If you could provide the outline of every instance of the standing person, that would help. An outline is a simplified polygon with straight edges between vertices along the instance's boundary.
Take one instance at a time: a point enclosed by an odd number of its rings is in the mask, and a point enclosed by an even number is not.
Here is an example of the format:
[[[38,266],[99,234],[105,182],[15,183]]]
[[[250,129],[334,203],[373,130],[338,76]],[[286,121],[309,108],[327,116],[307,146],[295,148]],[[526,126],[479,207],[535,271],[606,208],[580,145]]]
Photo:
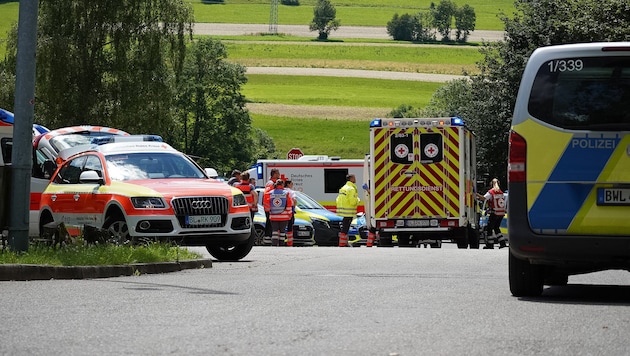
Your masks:
[[[254,215],[258,210],[258,194],[255,189],[255,186],[250,183],[250,177],[249,172],[245,172],[241,174],[241,181],[233,184],[234,186],[242,191],[250,208],[250,211],[252,219],[253,224]]]
[[[228,181],[227,184],[233,186],[236,182],[240,182],[241,180],[241,173],[239,170],[235,169],[232,172],[231,176]]]
[[[273,168],[270,172],[270,179],[266,182],[264,191],[263,200],[263,204],[265,212],[266,217],[265,234],[266,237],[271,238],[272,236],[272,231],[269,210],[270,209],[269,202],[269,192],[274,189],[275,183],[280,176],[280,172],[277,168]]]
[[[293,227],[295,219],[294,217],[295,213],[295,208],[297,204],[297,199],[295,191],[293,189],[293,182],[290,180],[285,180],[285,190],[287,191],[292,203],[292,211],[291,218],[288,223],[287,230],[287,246],[293,246]]]
[[[339,193],[336,199],[337,214],[343,218],[340,235],[339,236],[339,246],[341,247],[348,246],[348,238],[347,234],[353,219],[356,215],[357,207],[360,201],[356,185],[356,178],[354,174],[348,174],[346,177],[347,182],[339,191]]]
[[[487,237],[485,249],[494,249],[494,239],[499,243],[499,248],[503,248],[507,246],[505,237],[502,234],[500,230],[500,225],[506,212],[506,199],[504,193],[500,188],[498,179],[495,178],[491,180],[492,187],[485,195],[477,194],[477,198],[481,200],[488,200],[488,207],[487,211],[489,215],[488,222],[486,227]]]
[[[292,201],[287,190],[284,189],[284,180],[278,179],[275,183],[275,188],[269,192],[270,202],[270,217],[272,228],[272,237],[271,241],[273,246],[280,246],[280,241],[284,241],[286,236],[285,232],[289,221],[292,215]]]

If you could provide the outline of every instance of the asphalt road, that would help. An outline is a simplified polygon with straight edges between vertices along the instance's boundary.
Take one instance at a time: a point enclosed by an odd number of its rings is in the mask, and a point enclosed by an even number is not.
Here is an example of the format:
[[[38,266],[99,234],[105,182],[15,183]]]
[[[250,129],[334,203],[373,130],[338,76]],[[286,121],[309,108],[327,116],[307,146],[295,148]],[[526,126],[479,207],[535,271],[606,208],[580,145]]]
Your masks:
[[[459,250],[452,244],[445,244],[442,249],[358,248],[315,247],[299,248],[256,247],[243,262],[214,262],[212,268],[188,270],[174,273],[88,280],[58,280],[19,282],[0,282],[0,355],[362,355],[626,355],[630,322],[630,273],[613,271],[570,277],[569,286],[547,288],[541,298],[514,298],[509,293],[507,277],[507,250]]]

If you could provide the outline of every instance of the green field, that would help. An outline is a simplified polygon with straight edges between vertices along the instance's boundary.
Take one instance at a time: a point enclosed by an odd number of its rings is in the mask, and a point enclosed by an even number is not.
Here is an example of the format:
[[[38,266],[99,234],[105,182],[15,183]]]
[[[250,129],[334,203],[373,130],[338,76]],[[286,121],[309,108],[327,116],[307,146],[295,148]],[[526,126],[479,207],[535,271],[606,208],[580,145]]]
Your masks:
[[[274,103],[294,105],[314,105],[387,108],[393,108],[403,103],[410,104],[417,107],[425,106],[432,95],[442,84],[413,81],[385,80],[360,78],[265,75],[248,75],[249,82],[245,85],[242,92],[249,101],[260,103]]]
[[[414,2],[406,0],[386,0],[382,1],[366,0],[344,0],[332,2],[337,11],[336,15],[342,26],[386,26],[396,12],[401,15],[407,13],[412,14],[429,9],[431,3],[439,3],[439,1],[431,1],[423,0]],[[223,23],[269,23],[270,1],[226,0],[225,3],[205,4],[200,0],[187,0],[192,4],[197,22]],[[454,2],[460,6],[466,4],[471,6],[475,9],[476,17],[476,30],[502,30],[504,26],[497,15],[502,12],[511,15],[514,9],[513,0],[457,0]],[[315,0],[302,0],[299,6],[289,6],[279,5],[278,12],[278,24],[309,24],[313,17],[313,7],[316,2]]]
[[[300,147],[305,154],[337,156],[348,159],[353,158],[362,159],[369,149],[369,124],[371,117],[363,121],[352,121],[321,119],[295,119],[262,115],[252,115],[253,126],[257,127],[267,132],[274,140],[278,154],[278,158],[286,158],[286,154],[292,147]]]
[[[335,68],[447,74],[461,75],[463,71],[474,73],[478,70],[474,64],[482,58],[475,44],[450,46],[405,44],[391,40],[347,39],[336,38],[324,44],[309,38],[281,36],[227,36],[224,40],[228,50],[228,60],[249,67],[261,66]],[[432,94],[442,84],[436,83],[355,78],[269,75],[248,75],[248,83],[243,86],[243,93],[248,101],[258,103],[287,104],[298,108],[325,106],[380,108],[392,109],[402,104],[423,107],[428,103]],[[301,147],[306,154],[325,154],[350,158],[362,158],[368,147],[367,139],[369,116],[364,121],[298,117],[274,116],[252,112],[253,125],[264,130],[274,139],[279,153],[283,153],[292,147]],[[385,26],[394,14],[415,13],[428,9],[432,1],[421,0],[414,2],[407,0],[343,0],[334,2],[342,26]],[[269,0],[227,0],[222,4],[205,4],[200,0],[183,0],[193,6],[196,22],[233,23],[269,23]],[[501,12],[513,13],[513,0],[455,0],[458,5],[469,4],[474,8],[477,16],[476,30],[502,30],[503,26],[497,15]],[[278,11],[279,24],[307,24],[312,20],[314,0],[302,0],[300,6],[294,7],[280,5]],[[17,22],[19,1],[0,1],[0,58],[4,56],[2,42],[12,23]]]
[[[256,43],[226,42],[229,55],[229,60],[249,67],[260,66],[335,68],[352,69],[359,69],[461,75],[464,70],[470,73],[477,72],[475,63],[483,58],[477,47],[467,46],[404,45],[392,46],[362,44],[356,45],[320,45],[316,44],[287,42],[280,43]]]

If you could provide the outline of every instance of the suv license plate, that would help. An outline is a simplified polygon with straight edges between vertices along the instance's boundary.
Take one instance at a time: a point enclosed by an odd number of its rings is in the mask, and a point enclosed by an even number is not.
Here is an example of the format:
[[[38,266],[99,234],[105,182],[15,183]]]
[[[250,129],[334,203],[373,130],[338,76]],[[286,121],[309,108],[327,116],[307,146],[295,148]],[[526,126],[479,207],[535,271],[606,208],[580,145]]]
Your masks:
[[[597,205],[618,205],[616,206],[630,205],[630,188],[599,188],[597,192]]]
[[[186,216],[186,224],[189,225],[200,225],[217,224],[221,223],[221,216],[219,215],[202,215],[200,216]]]

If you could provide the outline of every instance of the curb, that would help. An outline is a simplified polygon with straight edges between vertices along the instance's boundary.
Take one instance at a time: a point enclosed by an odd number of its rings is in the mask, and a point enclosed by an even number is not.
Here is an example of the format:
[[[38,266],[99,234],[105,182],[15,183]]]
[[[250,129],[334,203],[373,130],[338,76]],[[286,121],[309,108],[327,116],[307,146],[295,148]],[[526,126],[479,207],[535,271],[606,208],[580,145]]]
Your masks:
[[[199,259],[197,260],[187,260],[175,262],[147,263],[142,263],[123,265],[87,266],[58,266],[15,264],[0,264],[0,281],[17,281],[38,280],[61,279],[82,279],[105,278],[146,274],[152,274],[174,272],[181,271],[187,269],[212,268],[212,259]]]

